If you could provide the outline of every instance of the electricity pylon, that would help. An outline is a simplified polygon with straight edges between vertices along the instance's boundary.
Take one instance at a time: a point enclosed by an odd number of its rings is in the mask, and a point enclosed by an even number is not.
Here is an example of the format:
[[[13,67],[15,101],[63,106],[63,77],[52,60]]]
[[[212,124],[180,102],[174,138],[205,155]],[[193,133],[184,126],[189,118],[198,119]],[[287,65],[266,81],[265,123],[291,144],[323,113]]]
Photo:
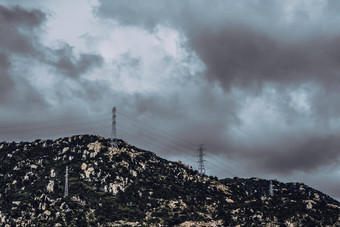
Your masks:
[[[272,180],[270,180],[269,190],[269,194],[272,198],[274,196],[274,192]]]
[[[69,190],[68,185],[68,166],[66,166],[65,182],[65,188],[64,195],[66,198],[69,194],[69,192],[68,188]]]
[[[116,131],[116,107],[115,105],[112,109],[112,123],[111,140],[111,148],[118,148],[117,140]]]
[[[205,154],[204,151],[205,149],[203,144],[202,144],[200,145],[199,146],[199,147],[197,151],[198,151],[198,171],[200,175],[205,175],[206,173],[204,163],[205,162],[204,158],[203,158]]]

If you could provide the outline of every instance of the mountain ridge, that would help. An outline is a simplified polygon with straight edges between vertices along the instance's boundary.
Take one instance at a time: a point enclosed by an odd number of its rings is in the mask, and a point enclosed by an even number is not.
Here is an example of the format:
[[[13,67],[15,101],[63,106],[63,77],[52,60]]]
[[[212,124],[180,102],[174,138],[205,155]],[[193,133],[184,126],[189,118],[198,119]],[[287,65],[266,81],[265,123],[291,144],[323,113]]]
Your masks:
[[[182,163],[168,161],[149,151],[143,150],[129,144],[122,140],[118,140],[118,149],[110,148],[110,140],[100,136],[84,135],[78,135],[54,140],[36,140],[32,142],[0,142],[0,157],[3,161],[0,165],[1,192],[0,201],[0,221],[1,225],[51,226],[76,225],[80,226],[95,225],[111,226],[118,225],[142,225],[215,226],[256,226],[260,225],[275,226],[329,226],[340,225],[340,203],[321,192],[300,183],[284,183],[272,180],[275,189],[273,197],[268,195],[269,181],[257,178],[244,179],[240,178],[228,178],[219,180],[212,176],[201,176],[189,166]],[[69,196],[64,198],[65,166],[69,166]]]

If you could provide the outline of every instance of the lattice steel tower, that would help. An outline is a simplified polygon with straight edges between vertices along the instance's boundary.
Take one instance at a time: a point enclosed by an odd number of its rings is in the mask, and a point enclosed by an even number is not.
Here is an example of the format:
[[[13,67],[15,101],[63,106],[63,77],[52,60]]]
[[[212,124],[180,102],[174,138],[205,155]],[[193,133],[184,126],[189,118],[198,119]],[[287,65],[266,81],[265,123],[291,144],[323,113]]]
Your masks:
[[[111,140],[111,147],[114,148],[118,148],[118,145],[116,133],[116,106],[112,108],[112,123]]]
[[[270,180],[269,190],[269,194],[272,198],[274,196],[274,192],[272,180]]]
[[[200,175],[205,175],[206,173],[204,163],[205,162],[204,158],[203,158],[205,154],[204,151],[205,149],[203,144],[202,144],[200,145],[199,146],[199,147],[197,151],[198,151],[198,171]]]
[[[65,182],[65,188],[64,195],[66,198],[69,194],[69,192],[68,188],[69,190],[68,185],[68,166],[66,166]]]

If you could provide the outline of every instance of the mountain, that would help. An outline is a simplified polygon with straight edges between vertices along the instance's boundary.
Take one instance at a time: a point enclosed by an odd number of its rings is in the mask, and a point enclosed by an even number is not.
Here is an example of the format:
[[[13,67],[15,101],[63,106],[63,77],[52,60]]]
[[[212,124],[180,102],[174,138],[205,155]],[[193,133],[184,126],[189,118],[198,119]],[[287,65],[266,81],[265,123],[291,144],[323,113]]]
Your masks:
[[[269,181],[257,178],[244,179],[238,178],[220,180],[212,176],[200,176],[197,171],[180,162],[171,162],[157,156],[151,152],[136,148],[121,140],[118,141],[118,149],[110,147],[110,141],[102,137],[87,135],[79,135],[55,140],[37,140],[33,142],[0,142],[0,223],[4,226],[150,226],[298,226],[340,226],[340,203],[328,196],[302,183],[284,183],[272,180],[274,196],[269,195]],[[64,197],[65,173],[66,165],[69,170],[68,182],[70,195]]]

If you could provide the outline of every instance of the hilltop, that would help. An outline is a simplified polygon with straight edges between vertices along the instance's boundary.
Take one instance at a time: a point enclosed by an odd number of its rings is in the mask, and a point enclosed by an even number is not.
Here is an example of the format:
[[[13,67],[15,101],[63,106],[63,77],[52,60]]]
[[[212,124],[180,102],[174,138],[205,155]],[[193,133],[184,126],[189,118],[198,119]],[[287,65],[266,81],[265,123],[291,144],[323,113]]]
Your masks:
[[[331,226],[340,225],[340,203],[328,196],[302,183],[284,183],[273,180],[274,196],[268,196],[269,181],[257,178],[244,179],[238,178],[218,179],[212,176],[201,176],[189,166],[178,162],[167,161],[151,152],[140,149],[120,140],[118,142],[118,149],[110,147],[110,141],[102,137],[87,135],[79,135],[55,140],[37,140],[33,142],[0,142],[0,149],[0,218],[1,225],[42,226],[81,226],[92,225],[115,226],[125,225],[142,226],[174,225],[183,226],[260,226]],[[69,196],[64,197],[65,167],[69,166]]]

